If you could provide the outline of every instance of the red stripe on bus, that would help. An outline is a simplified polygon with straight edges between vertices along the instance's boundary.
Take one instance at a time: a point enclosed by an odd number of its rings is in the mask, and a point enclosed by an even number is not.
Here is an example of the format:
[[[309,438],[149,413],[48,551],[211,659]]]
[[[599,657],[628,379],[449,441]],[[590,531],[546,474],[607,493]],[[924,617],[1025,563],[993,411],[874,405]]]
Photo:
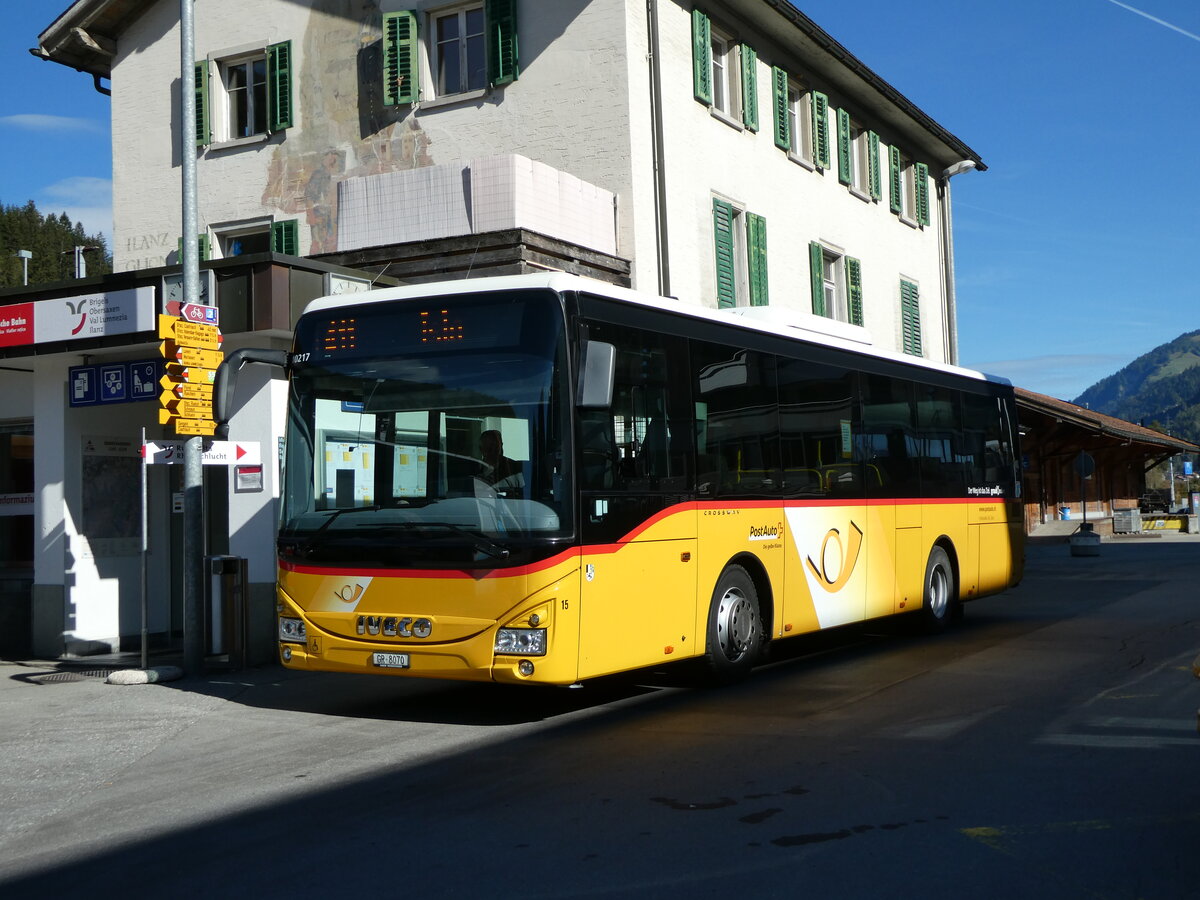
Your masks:
[[[478,581],[488,579],[530,575],[561,564],[577,554],[604,555],[614,553],[633,541],[654,525],[680,513],[694,511],[739,509],[749,510],[821,507],[951,505],[1003,502],[1009,498],[982,499],[978,498],[869,499],[848,502],[844,499],[805,499],[730,501],[688,501],[662,509],[613,543],[576,546],[535,563],[510,568],[465,570],[388,568],[349,569],[333,564],[329,566],[303,565],[280,561],[279,568],[284,571],[310,575],[367,576],[439,579],[472,579]]]

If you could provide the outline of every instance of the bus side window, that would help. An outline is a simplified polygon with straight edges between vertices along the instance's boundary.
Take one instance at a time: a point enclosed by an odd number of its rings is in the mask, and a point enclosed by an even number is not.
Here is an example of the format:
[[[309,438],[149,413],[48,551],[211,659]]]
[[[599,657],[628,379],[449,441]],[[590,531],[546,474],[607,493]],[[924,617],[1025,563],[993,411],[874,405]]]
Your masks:
[[[616,349],[612,407],[604,410],[581,410],[578,419],[581,464],[580,483],[583,490],[634,492],[688,491],[692,485],[690,473],[692,416],[688,409],[686,383],[682,381],[686,370],[687,346],[682,338],[589,322],[589,338],[612,343]]]
[[[697,341],[692,344],[693,389],[703,414],[698,450],[699,491],[702,496],[743,497],[771,496],[780,492],[782,479],[779,444],[779,425],[774,357],[755,351]]]
[[[856,380],[854,373],[842,368],[804,360],[779,357],[777,361],[783,490],[786,496],[829,496],[856,497],[862,495],[860,424],[855,400]]]

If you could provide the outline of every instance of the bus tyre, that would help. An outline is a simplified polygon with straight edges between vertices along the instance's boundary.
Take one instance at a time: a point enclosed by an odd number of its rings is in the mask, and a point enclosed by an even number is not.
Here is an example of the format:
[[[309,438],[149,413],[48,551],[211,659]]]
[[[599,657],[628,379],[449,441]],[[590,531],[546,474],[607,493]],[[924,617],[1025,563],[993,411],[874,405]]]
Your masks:
[[[956,604],[956,588],[954,572],[947,552],[940,546],[935,546],[931,551],[927,564],[924,579],[922,616],[925,629],[931,632],[941,631],[950,623]]]
[[[750,671],[759,657],[764,637],[757,592],[753,581],[745,569],[737,565],[730,565],[722,573],[713,592],[708,619],[707,640],[705,658],[709,679],[713,684],[728,684],[744,678]]]

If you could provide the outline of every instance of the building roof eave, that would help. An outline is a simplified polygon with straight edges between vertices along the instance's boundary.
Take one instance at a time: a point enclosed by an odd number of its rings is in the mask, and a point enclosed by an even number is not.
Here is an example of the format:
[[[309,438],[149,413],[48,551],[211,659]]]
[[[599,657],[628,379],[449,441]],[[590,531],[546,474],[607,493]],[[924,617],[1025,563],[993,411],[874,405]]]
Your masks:
[[[153,4],[156,0],[76,0],[39,34],[38,46],[29,50],[33,55],[101,78],[109,78],[119,36],[127,26]]]
[[[1048,396],[1019,387],[1014,389],[1018,407],[1066,422],[1093,433],[1141,444],[1159,447],[1169,455],[1181,452],[1200,452],[1200,445],[1178,438]]]

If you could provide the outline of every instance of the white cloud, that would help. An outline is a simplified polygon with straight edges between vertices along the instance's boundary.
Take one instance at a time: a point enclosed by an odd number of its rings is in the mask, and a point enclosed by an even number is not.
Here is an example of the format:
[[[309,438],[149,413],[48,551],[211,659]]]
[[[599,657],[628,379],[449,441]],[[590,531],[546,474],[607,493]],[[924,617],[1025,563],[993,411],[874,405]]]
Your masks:
[[[37,205],[44,214],[65,212],[71,221],[81,223],[86,234],[103,234],[111,252],[113,224],[112,211],[112,185],[110,180],[96,177],[77,176],[63,179],[42,189]]]
[[[110,179],[84,176],[73,176],[51,184],[42,190],[43,196],[58,201],[95,204],[111,204],[112,190],[112,183]]]
[[[7,126],[26,131],[45,133],[84,132],[101,133],[105,130],[100,123],[91,119],[40,114],[15,114],[17,115],[0,116],[0,125]]]

